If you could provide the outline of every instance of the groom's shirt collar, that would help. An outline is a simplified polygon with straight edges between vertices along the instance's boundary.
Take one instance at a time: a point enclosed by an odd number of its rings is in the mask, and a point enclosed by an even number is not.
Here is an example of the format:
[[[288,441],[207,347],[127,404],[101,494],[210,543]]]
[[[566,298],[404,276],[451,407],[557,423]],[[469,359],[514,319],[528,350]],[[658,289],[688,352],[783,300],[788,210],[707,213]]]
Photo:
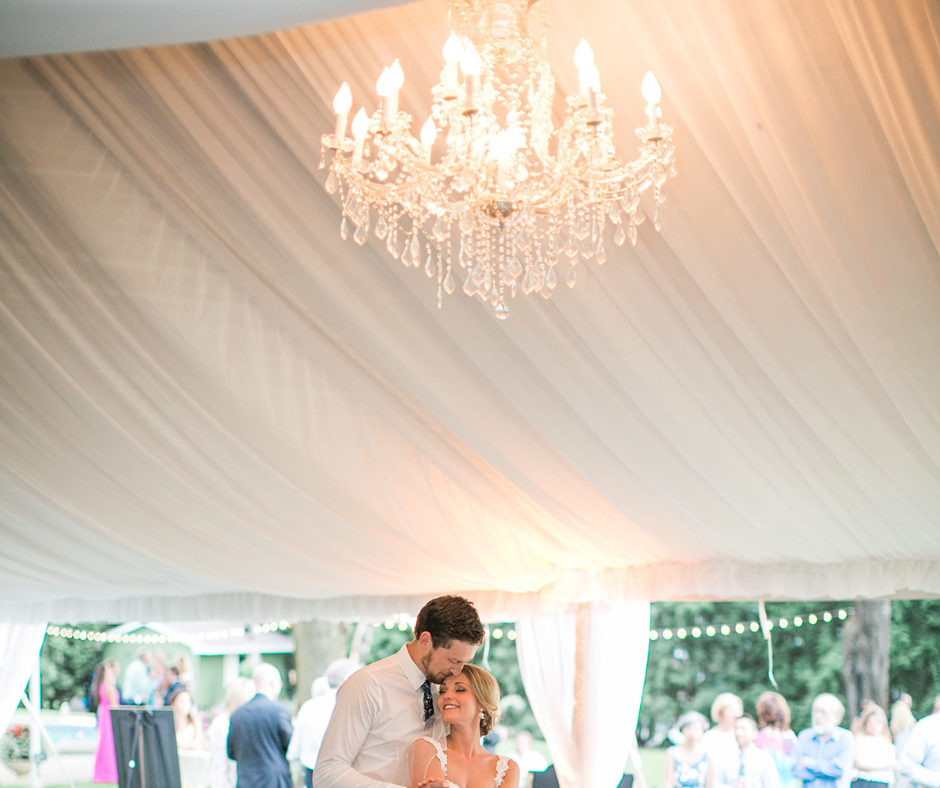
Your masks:
[[[408,650],[407,643],[400,648],[396,655],[401,668],[413,687],[416,691],[420,690],[426,679],[426,677],[422,671],[413,660]]]

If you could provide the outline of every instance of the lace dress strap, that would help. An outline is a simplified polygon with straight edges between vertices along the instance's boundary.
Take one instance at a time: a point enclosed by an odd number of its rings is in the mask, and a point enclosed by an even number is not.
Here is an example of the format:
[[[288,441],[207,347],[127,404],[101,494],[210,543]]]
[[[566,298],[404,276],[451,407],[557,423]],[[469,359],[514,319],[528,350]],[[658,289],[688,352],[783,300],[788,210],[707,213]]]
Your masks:
[[[502,755],[498,758],[496,770],[495,788],[500,788],[504,780],[508,767],[509,758],[505,755]]]
[[[436,756],[440,763],[444,777],[447,777],[447,756],[445,751],[441,746],[440,742],[430,737],[423,736],[419,738],[430,743],[434,746],[436,752]]]

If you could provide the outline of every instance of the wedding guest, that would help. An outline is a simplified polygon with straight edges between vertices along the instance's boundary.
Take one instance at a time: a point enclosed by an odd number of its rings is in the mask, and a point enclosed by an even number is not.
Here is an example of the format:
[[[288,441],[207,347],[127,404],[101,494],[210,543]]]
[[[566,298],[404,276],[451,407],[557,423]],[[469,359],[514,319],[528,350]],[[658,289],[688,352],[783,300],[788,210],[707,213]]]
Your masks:
[[[150,676],[150,667],[152,660],[151,652],[145,648],[141,648],[136,652],[135,657],[127,667],[122,684],[122,700],[127,705],[135,705],[139,706],[148,704],[153,687],[153,682]]]
[[[894,781],[895,773],[898,767],[895,748],[892,742],[885,713],[876,703],[870,703],[859,717],[859,729],[855,736],[855,778],[852,784],[853,788],[885,788]]]
[[[891,706],[890,730],[895,746],[898,758],[900,758],[907,740],[916,722],[911,709],[912,705],[910,695],[904,694]]]
[[[794,776],[803,781],[803,788],[848,788],[854,757],[853,737],[849,731],[839,726],[844,714],[844,706],[834,695],[824,693],[815,698],[812,707],[812,727],[799,733],[794,754],[796,762],[793,768]]]
[[[905,744],[900,760],[900,773],[915,785],[927,788],[940,788],[940,715],[932,714],[916,723]]]
[[[311,698],[303,704],[297,715],[287,755],[289,761],[299,761],[304,768],[306,788],[312,788],[312,778],[323,737],[335,707],[337,691],[350,675],[361,667],[356,661],[342,658],[330,664],[324,676],[316,678],[311,687]]]
[[[709,723],[703,714],[692,710],[680,716],[675,727],[678,732],[681,742],[669,748],[666,755],[664,781],[665,788],[705,788],[709,770],[709,762],[707,753],[702,740]]]
[[[280,671],[269,663],[263,663],[255,667],[252,676],[257,692],[252,699],[231,714],[228,741],[228,756],[237,763],[237,788],[292,788],[291,774],[286,755],[292,732],[290,714],[284,706],[277,702],[282,686]]]
[[[795,763],[794,756],[797,740],[796,735],[790,728],[790,711],[787,702],[781,694],[774,692],[765,692],[758,699],[756,706],[757,710],[759,731],[755,740],[755,746],[769,754],[775,763],[781,788],[789,788],[796,781],[792,774],[792,768]]]
[[[743,713],[743,705],[741,699],[732,693],[721,693],[714,700],[711,707],[711,720],[717,724],[707,731],[701,740],[709,757],[712,767],[718,769],[732,768],[738,761],[739,750],[735,736],[735,724],[737,720]]]
[[[253,680],[244,677],[240,677],[233,680],[225,690],[224,711],[213,720],[208,729],[208,738],[210,758],[211,788],[236,788],[236,763],[228,757],[227,744],[231,714],[246,703],[255,695],[256,690]]]
[[[520,784],[522,788],[530,788],[533,780],[532,774],[536,772],[544,772],[548,767],[548,763],[543,755],[538,751],[532,748],[532,736],[528,732],[522,731],[516,734],[514,742],[515,746],[514,751],[509,753],[508,757],[519,765],[520,771]]]
[[[95,669],[90,695],[96,702],[98,738],[92,782],[103,783],[117,783],[118,776],[110,711],[111,707],[117,705],[119,700],[115,677],[112,666],[107,662],[102,662]]]
[[[179,687],[170,695],[169,704],[173,711],[175,728],[178,748],[184,750],[196,750],[205,749],[206,745],[201,724],[196,715],[191,693],[183,687]]]
[[[462,597],[446,596],[429,601],[419,613],[415,625],[415,638],[395,654],[359,670],[349,678],[339,691],[333,716],[324,737],[313,778],[314,788],[377,788],[381,782],[405,785],[407,764],[402,763],[401,752],[425,731],[425,721],[434,716],[434,687],[449,677],[459,674],[473,658],[486,633],[472,603]],[[428,788],[442,788],[432,783]]]
[[[775,762],[770,754],[756,747],[754,743],[758,733],[757,723],[751,716],[743,715],[735,722],[735,736],[739,748],[737,763],[714,767],[710,772],[708,788],[779,788],[779,779]]]

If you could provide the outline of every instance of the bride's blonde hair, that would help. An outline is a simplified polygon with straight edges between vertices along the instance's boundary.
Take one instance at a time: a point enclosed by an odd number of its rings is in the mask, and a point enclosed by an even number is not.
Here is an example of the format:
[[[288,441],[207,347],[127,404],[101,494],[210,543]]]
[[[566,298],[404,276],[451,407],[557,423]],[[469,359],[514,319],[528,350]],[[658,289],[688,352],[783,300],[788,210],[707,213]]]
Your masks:
[[[467,680],[472,692],[483,712],[480,722],[480,732],[483,737],[494,728],[497,721],[500,696],[499,686],[495,678],[484,669],[472,664],[466,664],[460,676]]]

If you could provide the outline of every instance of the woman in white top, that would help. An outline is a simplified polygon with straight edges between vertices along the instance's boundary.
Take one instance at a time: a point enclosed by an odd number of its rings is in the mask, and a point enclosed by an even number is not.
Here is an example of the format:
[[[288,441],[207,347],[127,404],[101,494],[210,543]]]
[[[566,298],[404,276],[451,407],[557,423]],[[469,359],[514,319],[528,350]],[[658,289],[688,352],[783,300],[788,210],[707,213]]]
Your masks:
[[[443,743],[433,736],[423,737],[414,742],[411,753],[411,785],[420,786],[431,781],[442,781],[450,788],[519,788],[520,771],[516,763],[505,756],[498,756],[484,749],[481,740],[496,724],[499,699],[499,687],[492,675],[478,666],[467,664],[459,675],[446,677],[441,684],[437,702],[440,720],[451,727]]]
[[[719,773],[725,772],[739,762],[739,750],[735,735],[735,725],[739,717],[743,716],[743,705],[741,699],[732,693],[721,693],[714,700],[711,707],[711,719],[717,724],[705,732],[702,742],[709,759],[709,768]]]
[[[897,766],[895,747],[892,742],[885,713],[877,704],[871,703],[864,710],[859,720],[858,731],[855,736],[855,778],[852,784],[853,788],[884,788],[893,782]]]

